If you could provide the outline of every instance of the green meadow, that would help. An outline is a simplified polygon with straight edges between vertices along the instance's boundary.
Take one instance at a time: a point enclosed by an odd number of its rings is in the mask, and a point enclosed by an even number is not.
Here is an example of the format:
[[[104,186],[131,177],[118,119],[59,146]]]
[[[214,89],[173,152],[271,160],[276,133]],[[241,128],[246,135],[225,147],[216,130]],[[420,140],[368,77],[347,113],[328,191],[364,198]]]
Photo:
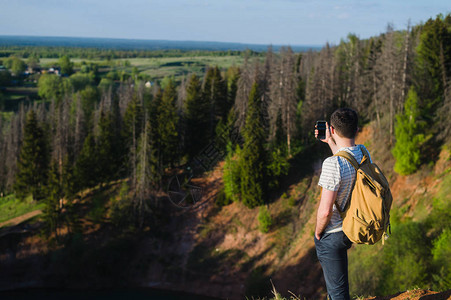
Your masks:
[[[101,71],[106,72],[113,70],[119,70],[131,73],[135,66],[139,73],[150,76],[151,80],[160,80],[165,77],[174,77],[176,81],[180,81],[182,77],[194,73],[202,75],[209,66],[217,66],[221,69],[226,69],[232,66],[240,66],[244,61],[244,57],[236,55],[229,55],[227,56],[191,56],[169,57],[145,58],[137,58],[115,59],[109,61],[105,60],[89,60],[77,58],[71,58],[71,62],[75,63],[75,68],[80,67],[82,63],[96,63],[101,69]],[[58,63],[58,58],[41,58],[40,61],[41,66],[48,67]]]

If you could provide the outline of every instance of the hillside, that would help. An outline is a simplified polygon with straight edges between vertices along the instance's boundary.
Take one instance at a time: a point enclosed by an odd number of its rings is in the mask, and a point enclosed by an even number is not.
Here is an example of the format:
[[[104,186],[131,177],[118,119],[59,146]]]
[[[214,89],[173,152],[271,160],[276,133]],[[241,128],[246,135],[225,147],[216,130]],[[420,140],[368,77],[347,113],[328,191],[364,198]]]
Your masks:
[[[368,300],[419,300],[423,299],[434,300],[444,300],[451,299],[451,291],[442,292],[440,293],[427,290],[416,289],[411,291],[401,292],[397,294],[389,296],[383,297],[372,297],[365,299]]]
[[[215,202],[222,185],[222,161],[216,168],[192,182],[203,188],[203,200],[189,209],[181,209],[174,206],[163,193],[158,196],[152,219],[142,231],[132,228],[120,230],[114,225],[111,209],[119,197],[123,182],[115,182],[104,188],[92,189],[83,193],[77,207],[82,215],[80,220],[81,232],[64,244],[48,244],[40,234],[42,222],[34,220],[33,225],[21,224],[23,230],[1,237],[1,262],[0,289],[52,286],[68,288],[154,287],[206,295],[227,299],[243,299],[245,295],[258,297],[271,296],[271,280],[279,293],[288,297],[290,292],[308,299],[324,299],[324,284],[321,270],[316,258],[313,240],[316,207],[319,199],[320,190],[317,184],[321,163],[320,156],[313,161],[305,157],[293,158],[291,172],[281,184],[281,195],[274,195],[275,200],[268,205],[273,221],[269,233],[263,233],[259,230],[258,209],[249,209],[240,203],[219,207]],[[451,167],[450,152],[446,149],[441,151],[439,160],[433,167],[428,166],[411,176],[390,175],[395,208],[403,210],[404,218],[422,219],[432,210],[432,198],[436,195],[445,176]],[[359,136],[358,142],[367,145],[375,161],[380,161],[385,171],[393,163],[383,157],[387,154],[372,145],[373,131],[368,125]],[[368,298],[373,299],[408,299],[399,295],[394,298]],[[66,234],[64,227],[59,232],[61,239]],[[350,253],[350,260],[357,249],[355,245]]]

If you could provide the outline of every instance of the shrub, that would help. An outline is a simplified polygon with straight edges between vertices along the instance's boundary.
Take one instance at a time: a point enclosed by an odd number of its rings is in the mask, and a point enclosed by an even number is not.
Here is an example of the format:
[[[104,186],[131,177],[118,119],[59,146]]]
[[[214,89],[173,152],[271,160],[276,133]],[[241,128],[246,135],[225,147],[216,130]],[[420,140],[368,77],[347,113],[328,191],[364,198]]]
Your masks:
[[[225,191],[224,188],[221,188],[218,193],[216,197],[216,199],[215,204],[220,207],[226,206],[232,203],[232,201],[231,199],[226,197]]]
[[[240,147],[237,145],[234,153],[231,149],[231,142],[227,146],[227,150],[228,154],[225,161],[223,169],[224,192],[226,199],[234,201],[239,201],[239,193],[241,188],[240,177]],[[233,158],[235,152],[238,158]]]
[[[262,233],[266,233],[269,232],[270,228],[272,225],[273,221],[271,216],[266,206],[260,206],[259,211],[258,218],[259,224],[259,228]]]

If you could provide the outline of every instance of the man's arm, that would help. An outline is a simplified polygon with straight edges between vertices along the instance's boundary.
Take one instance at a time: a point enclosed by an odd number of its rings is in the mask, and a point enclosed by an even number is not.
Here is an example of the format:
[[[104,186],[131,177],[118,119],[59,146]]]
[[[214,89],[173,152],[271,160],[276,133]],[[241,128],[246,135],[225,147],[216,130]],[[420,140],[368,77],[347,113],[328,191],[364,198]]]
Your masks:
[[[322,234],[325,229],[329,223],[332,216],[333,209],[333,205],[337,196],[338,191],[331,191],[323,188],[322,191],[321,198],[317,214],[317,219],[315,232],[315,236],[319,241]]]

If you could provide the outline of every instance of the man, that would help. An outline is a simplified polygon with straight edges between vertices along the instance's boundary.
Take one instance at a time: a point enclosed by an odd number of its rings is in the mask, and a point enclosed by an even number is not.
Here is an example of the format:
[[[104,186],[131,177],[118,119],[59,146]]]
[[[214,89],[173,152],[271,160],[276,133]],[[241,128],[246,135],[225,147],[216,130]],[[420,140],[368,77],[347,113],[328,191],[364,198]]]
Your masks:
[[[350,299],[348,277],[347,250],[351,247],[352,243],[342,231],[342,219],[335,205],[339,205],[342,211],[350,197],[356,174],[354,167],[344,158],[337,156],[330,156],[323,162],[322,171],[318,185],[322,187],[321,198],[317,214],[317,219],[314,239],[318,258],[321,264],[325,278],[328,297],[333,300],[342,299]],[[344,150],[352,154],[359,163],[363,157],[362,149],[364,145],[355,145],[355,137],[358,131],[358,117],[356,112],[349,108],[340,108],[331,115],[330,126],[326,122],[326,138],[320,141],[328,144],[333,154]],[[316,138],[319,132],[315,129]]]

